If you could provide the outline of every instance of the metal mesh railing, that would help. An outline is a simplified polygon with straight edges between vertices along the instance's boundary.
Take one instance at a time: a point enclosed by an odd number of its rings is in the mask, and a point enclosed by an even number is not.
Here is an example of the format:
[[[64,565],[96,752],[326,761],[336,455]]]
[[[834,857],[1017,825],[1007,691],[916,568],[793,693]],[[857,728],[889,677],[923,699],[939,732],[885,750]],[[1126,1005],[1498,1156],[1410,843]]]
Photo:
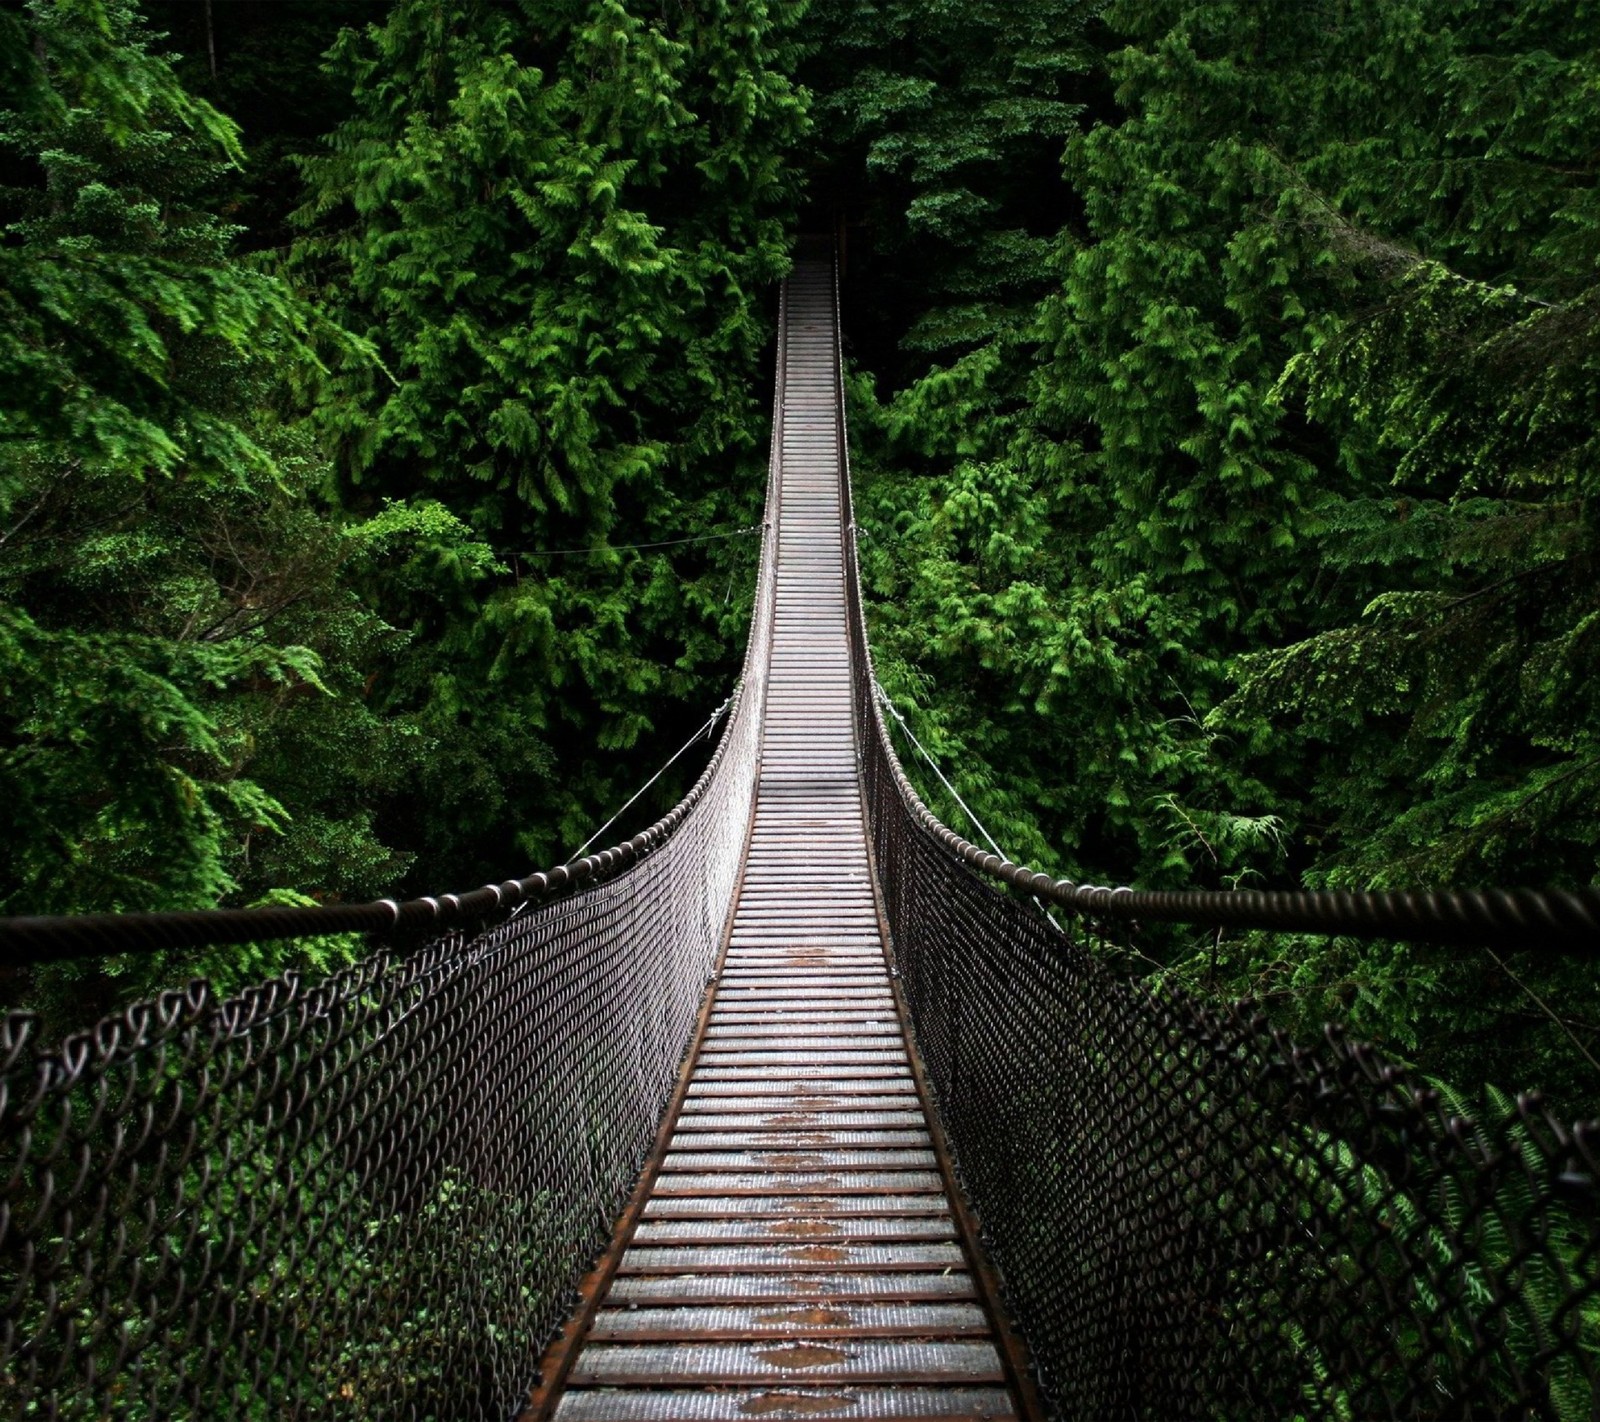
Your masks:
[[[1069,941],[1035,910],[986,885],[932,835],[880,747],[868,747],[869,806],[896,964],[947,1134],[1003,1289],[1061,1416],[1591,1417],[1600,1370],[1600,1232],[1597,1221],[1600,1124],[1565,1124],[1534,1098],[1462,1105],[1339,1035],[1299,1048],[1247,1008],[1213,1008],[1122,979],[1081,941]]]
[[[739,698],[711,763],[689,796],[655,828],[604,854],[474,894],[329,911],[134,916],[7,924],[5,948],[27,958],[389,925],[415,937],[418,924],[491,918],[407,949],[391,940],[353,968],[318,981],[290,977],[221,1002],[202,983],[142,1004],[60,1045],[39,1041],[36,1020],[14,1013],[0,1027],[0,1415],[13,1418],[386,1422],[514,1417],[529,1397],[542,1347],[569,1313],[579,1276],[607,1239],[661,1121],[721,944],[753,804],[772,621],[774,538],[768,526]]]
[[[1140,907],[1179,921],[1240,922],[1462,938],[1522,932],[1528,945],[1594,943],[1596,895],[1132,895],[1057,883],[982,852],[938,823],[904,777],[879,710],[849,531],[846,539],[856,706],[871,836],[897,971],[957,1168],[1052,1410],[1063,1417],[1587,1417],[1600,1410],[1600,1123],[1566,1123],[1534,1096],[1461,1102],[1334,1032],[1313,1047],[1294,1044],[1247,1006],[1210,1006],[1124,978],[1091,949],[1098,928],[1070,938],[1027,900],[1035,892],[1072,911],[1129,917]]]

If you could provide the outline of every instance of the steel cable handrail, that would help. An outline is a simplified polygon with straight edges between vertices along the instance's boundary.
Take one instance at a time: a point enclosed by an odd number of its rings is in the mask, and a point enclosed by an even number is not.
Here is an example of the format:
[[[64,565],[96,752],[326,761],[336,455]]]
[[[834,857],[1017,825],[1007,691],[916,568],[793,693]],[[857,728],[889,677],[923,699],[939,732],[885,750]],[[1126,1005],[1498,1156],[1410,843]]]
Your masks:
[[[1524,949],[1600,952],[1600,889],[1590,886],[1573,889],[1406,890],[1395,891],[1295,890],[1148,890],[1075,883],[1016,864],[963,838],[929,810],[906,775],[894,750],[874,698],[857,696],[858,711],[871,716],[869,733],[879,736],[897,786],[921,826],[973,871],[1090,920],[1115,920],[1132,924],[1160,921],[1197,925],[1437,942],[1475,943]],[[862,655],[870,660],[870,647],[861,636]],[[853,602],[859,616],[859,592]]]
[[[0,964],[13,966],[173,948],[236,945],[355,932],[403,943],[423,942],[442,933],[485,925],[505,912],[527,908],[610,881],[665,847],[717,779],[732,744],[747,748],[756,740],[764,697],[776,541],[771,527],[778,505],[778,482],[769,470],[768,516],[760,526],[763,536],[756,596],[743,671],[732,694],[723,735],[698,779],[678,803],[645,830],[606,849],[527,875],[469,891],[362,903],[0,917]]]
[[[0,963],[18,965],[169,948],[236,945],[355,932],[406,942],[424,941],[442,932],[482,925],[506,911],[529,908],[547,900],[607,882],[665,846],[688,815],[701,803],[722,766],[745,700],[746,678],[739,678],[726,711],[728,725],[700,776],[678,804],[645,830],[613,846],[533,874],[466,892],[346,904],[0,917]]]
[[[398,900],[388,898],[365,903],[13,917],[0,918],[0,963],[18,965],[169,948],[236,945],[355,932],[403,942],[424,941],[443,932],[481,926],[501,914],[607,882],[666,845],[687,816],[701,803],[728,750],[745,685],[742,678],[735,689],[728,727],[699,778],[678,804],[645,830],[609,848],[533,874],[465,892]]]
[[[941,822],[925,805],[899,761],[873,688],[877,685],[861,598],[856,524],[854,520],[841,369],[839,384],[840,437],[847,516],[845,531],[846,580],[859,732],[875,738],[897,787],[920,826],[973,871],[1087,919],[1135,923],[1157,921],[1287,932],[1296,931],[1367,938],[1393,937],[1422,941],[1477,943],[1518,948],[1600,952],[1600,888],[1358,891],[1334,890],[1151,890],[1093,885],[1050,876],[975,845]]]

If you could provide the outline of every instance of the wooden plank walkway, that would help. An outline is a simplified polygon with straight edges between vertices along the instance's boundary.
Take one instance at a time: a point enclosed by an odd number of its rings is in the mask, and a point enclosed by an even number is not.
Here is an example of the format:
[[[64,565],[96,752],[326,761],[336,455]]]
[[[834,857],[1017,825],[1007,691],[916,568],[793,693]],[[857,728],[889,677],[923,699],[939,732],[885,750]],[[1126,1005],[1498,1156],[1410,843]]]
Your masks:
[[[841,481],[835,405],[835,324],[831,267],[804,263],[788,285],[775,623],[760,791],[727,955],[688,1083],[648,1198],[575,1360],[555,1412],[557,1422],[710,1422],[714,1419],[989,1419],[1016,1415],[1001,1359],[954,1216],[891,989],[871,875],[856,765],[841,537]]]

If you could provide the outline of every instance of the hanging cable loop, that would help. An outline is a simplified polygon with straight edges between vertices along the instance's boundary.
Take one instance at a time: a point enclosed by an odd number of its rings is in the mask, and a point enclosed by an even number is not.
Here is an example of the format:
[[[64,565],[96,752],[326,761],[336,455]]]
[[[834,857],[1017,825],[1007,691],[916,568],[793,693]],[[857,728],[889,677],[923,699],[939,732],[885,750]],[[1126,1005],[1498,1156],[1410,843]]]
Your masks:
[[[641,797],[698,741],[709,736],[717,724],[734,703],[735,695],[730,695],[672,756],[603,824],[573,853],[572,859],[579,858]]]

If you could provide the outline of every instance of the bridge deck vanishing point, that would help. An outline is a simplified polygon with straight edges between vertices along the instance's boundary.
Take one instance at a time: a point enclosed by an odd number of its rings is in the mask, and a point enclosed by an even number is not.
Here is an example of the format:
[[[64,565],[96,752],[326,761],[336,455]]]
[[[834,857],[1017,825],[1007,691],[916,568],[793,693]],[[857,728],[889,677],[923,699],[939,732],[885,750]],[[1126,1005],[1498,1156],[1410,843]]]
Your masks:
[[[642,1211],[624,1227],[619,1261],[584,1336],[555,1409],[556,1422],[705,1422],[709,1419],[1006,1418],[1017,1415],[978,1268],[957,1216],[902,1027],[880,927],[857,771],[844,581],[835,309],[832,266],[803,262],[787,287],[780,368],[780,497],[775,618],[758,799],[729,945],[695,1057]]]

